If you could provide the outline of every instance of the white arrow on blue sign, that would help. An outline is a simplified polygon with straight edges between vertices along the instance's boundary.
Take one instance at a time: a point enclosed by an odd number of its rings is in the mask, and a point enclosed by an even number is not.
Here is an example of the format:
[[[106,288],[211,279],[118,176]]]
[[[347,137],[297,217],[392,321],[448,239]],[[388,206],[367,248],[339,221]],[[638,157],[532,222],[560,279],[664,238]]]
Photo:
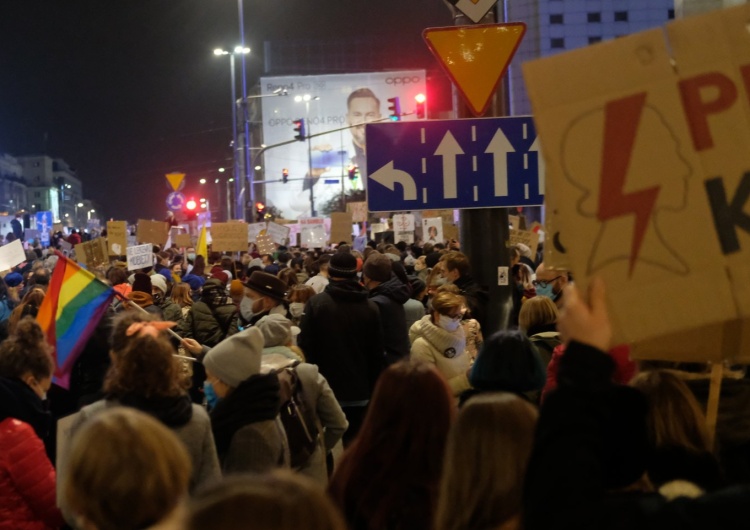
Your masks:
[[[515,117],[375,123],[366,125],[367,165],[368,170],[367,187],[368,210],[373,211],[401,211],[501,207],[541,205],[544,200],[544,169],[532,117]]]

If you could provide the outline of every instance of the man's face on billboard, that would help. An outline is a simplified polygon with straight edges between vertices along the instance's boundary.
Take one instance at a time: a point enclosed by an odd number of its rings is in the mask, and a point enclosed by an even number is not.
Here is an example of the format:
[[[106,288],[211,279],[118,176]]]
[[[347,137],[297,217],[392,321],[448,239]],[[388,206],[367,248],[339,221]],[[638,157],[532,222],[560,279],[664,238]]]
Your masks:
[[[347,114],[347,121],[352,127],[351,132],[355,143],[360,147],[364,147],[365,143],[365,124],[374,121],[379,120],[381,116],[378,105],[375,99],[370,97],[363,97],[359,98],[354,98],[351,100]]]

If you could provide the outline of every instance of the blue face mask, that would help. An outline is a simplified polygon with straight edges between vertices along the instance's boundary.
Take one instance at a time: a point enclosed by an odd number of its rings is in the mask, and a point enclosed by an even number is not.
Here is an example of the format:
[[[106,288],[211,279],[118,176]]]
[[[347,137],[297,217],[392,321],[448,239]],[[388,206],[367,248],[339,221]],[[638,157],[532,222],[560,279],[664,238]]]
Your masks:
[[[215,392],[213,386],[210,382],[206,381],[203,387],[207,405],[209,410],[213,410],[216,406],[219,401],[219,398]]]
[[[554,301],[559,297],[559,293],[554,293],[553,286],[551,283],[543,287],[540,285],[535,286],[536,296],[541,296],[549,298]]]

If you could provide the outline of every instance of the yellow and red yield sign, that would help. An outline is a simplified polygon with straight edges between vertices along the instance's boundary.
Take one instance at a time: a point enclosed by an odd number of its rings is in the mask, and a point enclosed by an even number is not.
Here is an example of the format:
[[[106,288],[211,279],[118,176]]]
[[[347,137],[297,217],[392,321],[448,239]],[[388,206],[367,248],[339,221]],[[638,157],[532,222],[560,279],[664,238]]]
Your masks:
[[[505,73],[526,31],[526,25],[522,23],[494,24],[433,28],[424,29],[423,37],[428,46],[459,91],[475,116],[482,116],[487,109],[500,81]]]

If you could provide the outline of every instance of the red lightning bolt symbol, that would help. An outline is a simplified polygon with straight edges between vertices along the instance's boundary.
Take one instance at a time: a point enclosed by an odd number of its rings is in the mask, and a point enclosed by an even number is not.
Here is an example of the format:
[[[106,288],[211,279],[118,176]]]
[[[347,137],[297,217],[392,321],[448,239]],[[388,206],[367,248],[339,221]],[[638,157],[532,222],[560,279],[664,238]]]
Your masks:
[[[629,267],[629,277],[632,275],[654,206],[660,191],[658,186],[630,193],[624,193],[625,183],[637,132],[646,98],[645,92],[622,99],[608,102],[605,108],[605,120],[598,218],[602,222],[629,214],[635,214],[635,227],[631,247]]]

